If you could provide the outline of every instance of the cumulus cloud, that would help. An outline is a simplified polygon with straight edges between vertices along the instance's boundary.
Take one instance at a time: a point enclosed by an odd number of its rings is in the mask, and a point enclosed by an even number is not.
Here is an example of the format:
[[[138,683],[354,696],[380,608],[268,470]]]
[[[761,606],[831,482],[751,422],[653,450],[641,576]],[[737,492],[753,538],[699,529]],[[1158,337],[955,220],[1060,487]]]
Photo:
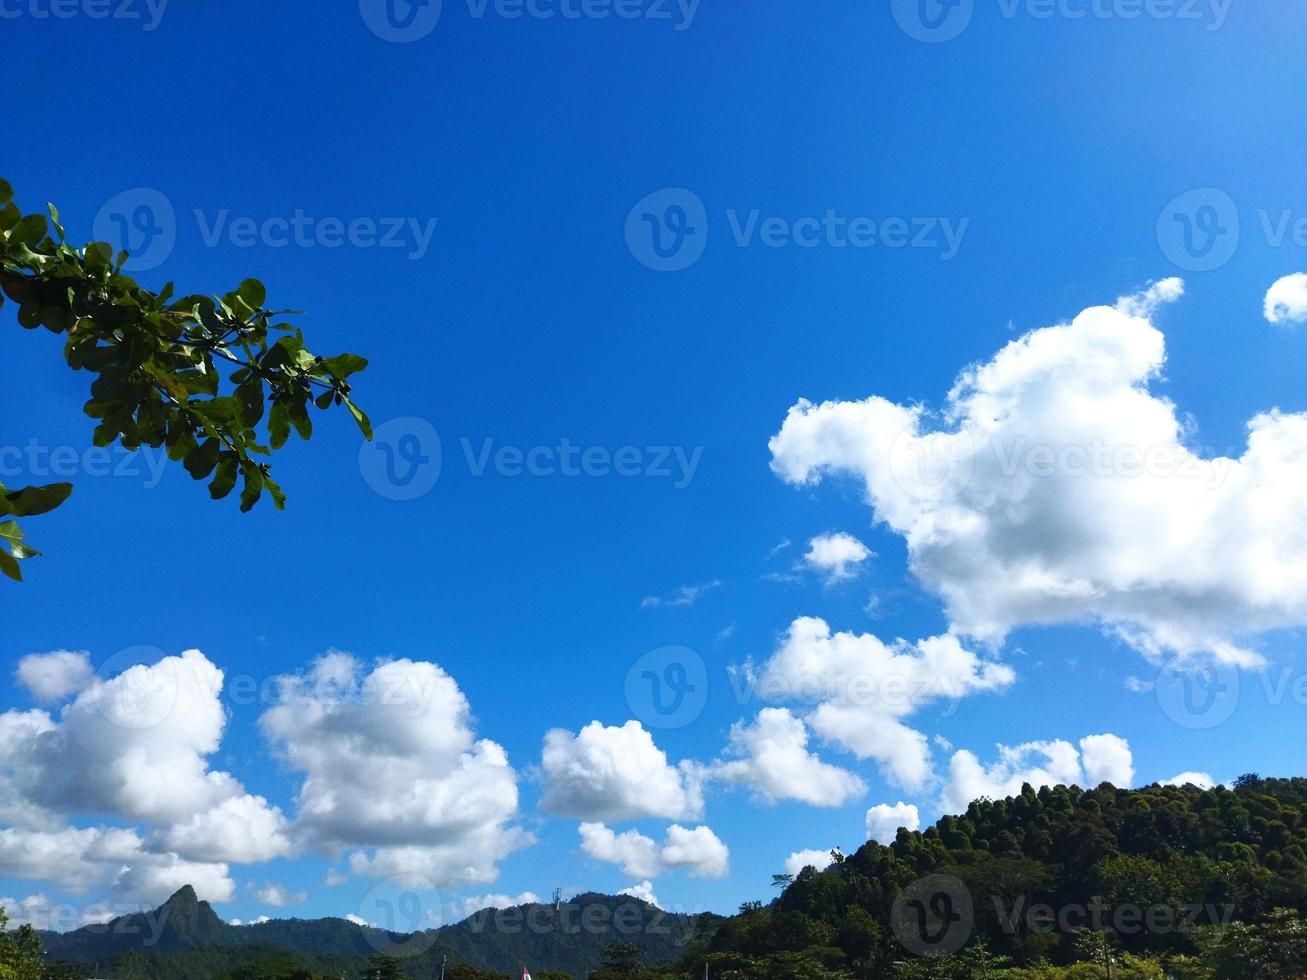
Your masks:
[[[218,749],[227,719],[220,698],[224,674],[198,650],[192,650],[151,665],[136,665],[107,680],[95,679],[61,710],[58,722],[43,712],[8,712],[0,716],[0,730],[9,735],[0,757],[8,776],[0,775],[0,799],[20,799],[43,811],[60,814],[85,813],[168,824],[165,847],[187,857],[208,861],[247,860],[251,837],[259,837],[260,860],[286,853],[282,814],[261,797],[249,796],[231,774],[209,769],[207,758]]]
[[[518,810],[517,776],[500,744],[475,737],[467,700],[453,679],[434,663],[399,660],[380,664],[368,671],[351,655],[333,652],[317,660],[306,674],[279,677],[277,704],[262,715],[261,727],[292,768],[305,774],[297,796],[297,825],[311,843],[331,853],[354,847],[348,862],[353,874],[378,877],[409,873],[429,880],[433,887],[493,881],[498,875],[497,862],[531,840],[524,831],[509,824]]]
[[[98,886],[123,899],[158,902],[183,884],[192,883],[211,901],[228,901],[234,892],[228,862],[265,860],[288,853],[285,816],[263,798],[250,795],[231,774],[210,769],[208,759],[220,746],[226,719],[220,698],[224,674],[200,652],[193,650],[149,664],[138,664],[104,680],[84,673],[84,654],[45,654],[26,659],[18,672],[34,695],[73,697],[55,716],[41,709],[0,713],[0,820],[10,825],[0,831],[0,877],[46,880],[78,893]],[[71,820],[104,818],[143,827],[71,826]]]
[[[461,915],[466,918],[473,915],[479,911],[489,908],[494,909],[505,909],[524,905],[541,903],[541,899],[535,892],[525,891],[515,896],[500,894],[490,894],[468,897],[461,902]]]
[[[894,841],[900,828],[915,832],[920,826],[920,816],[917,806],[900,801],[894,805],[878,804],[868,809],[865,816],[866,834],[868,840],[874,840],[884,845],[889,845]]]
[[[1307,321],[1307,273],[1298,273],[1283,277],[1275,282],[1267,292],[1264,303],[1264,314],[1267,321],[1273,324],[1295,324]]]
[[[105,889],[118,900],[157,905],[185,884],[192,884],[202,898],[215,902],[229,902],[236,891],[226,863],[190,862],[175,854],[147,851],[137,831],[119,828],[64,828],[46,831],[10,827],[0,828],[0,877],[45,881],[79,895],[93,888]]]
[[[852,475],[863,483],[875,519],[906,538],[912,570],[925,585],[942,596],[955,631],[994,644],[1018,625],[1097,621],[1151,657],[1205,654],[1249,666],[1260,661],[1245,639],[1264,630],[1307,624],[1307,415],[1269,410],[1248,422],[1248,447],[1238,459],[1204,456],[1190,447],[1192,437],[1170,401],[1151,390],[1166,363],[1164,337],[1151,321],[1159,306],[1182,294],[1180,280],[1168,280],[1115,305],[1086,309],[1070,322],[1032,331],[961,374],[938,421],[919,406],[898,405],[876,395],[859,402],[797,402],[770,443],[773,470],[790,483],[810,486],[829,474]]]
[[[1160,785],[1169,786],[1178,786],[1193,785],[1201,789],[1208,790],[1215,787],[1216,782],[1209,773],[1198,771],[1187,771],[1162,781]]]
[[[83,690],[90,685],[95,675],[88,653],[61,650],[39,654],[28,654],[19,660],[15,673],[16,681],[29,691],[38,702],[44,704],[62,701]]]
[[[974,693],[1000,690],[1012,683],[1015,675],[1009,667],[979,658],[950,634],[909,643],[900,639],[889,645],[871,634],[834,633],[823,619],[802,617],[793,622],[773,656],[759,668],[747,665],[745,672],[752,692],[765,702],[808,704],[805,721],[820,737],[864,759],[874,759],[887,781],[911,791],[923,789],[933,775],[927,736],[905,725],[903,720],[933,701],[957,699]]]
[[[604,726],[595,720],[575,734],[563,729],[551,729],[545,736],[541,765],[546,784],[540,807],[554,814],[592,821],[607,822],[648,817],[672,819],[698,819],[703,811],[702,778],[699,768],[689,761],[673,767],[640,722],[632,720],[621,726]]]
[[[815,536],[810,542],[809,549],[802,558],[806,566],[825,577],[828,585],[853,577],[861,563],[874,556],[872,551],[858,539],[844,531]]]
[[[211,808],[163,830],[152,837],[152,842],[162,849],[175,851],[197,860],[243,863],[257,863],[288,855],[291,847],[288,837],[289,824],[280,809],[269,804],[262,796],[246,795],[229,797]]]
[[[796,876],[806,867],[810,866],[819,871],[824,870],[832,864],[834,859],[830,850],[813,850],[794,851],[784,862],[784,867],[787,874]]]
[[[633,829],[618,834],[600,822],[584,822],[579,827],[582,851],[597,860],[618,865],[629,877],[652,879],[670,870],[685,869],[691,877],[717,878],[724,877],[729,873],[729,849],[706,825],[688,829],[676,823],[668,827],[662,845]]]
[[[633,897],[656,907],[661,907],[658,899],[653,890],[652,882],[646,879],[638,884],[622,890],[617,894]]]
[[[739,721],[731,730],[727,754],[737,757],[717,764],[710,771],[715,778],[749,787],[759,796],[769,802],[795,800],[817,806],[841,806],[866,792],[866,784],[851,772],[824,762],[807,749],[808,731],[803,721],[784,708],[765,708],[760,711],[753,726]]]
[[[1135,771],[1130,747],[1126,740],[1113,734],[1091,735],[1080,740],[1081,761],[1085,771],[1086,785],[1093,787],[1105,782],[1121,787],[1129,787],[1133,784]]]
[[[1080,739],[1079,748],[1064,740],[1030,742],[1015,746],[998,745],[999,758],[986,766],[970,751],[962,750],[953,755],[941,803],[944,813],[955,814],[964,812],[972,801],[983,798],[998,799],[1019,795],[1024,784],[1029,784],[1037,789],[1044,786],[1077,785],[1091,788],[1106,780],[1122,788],[1128,788],[1133,777],[1133,765],[1128,743],[1114,735],[1097,735]]]
[[[271,882],[266,882],[261,886],[252,884],[249,889],[255,900],[261,904],[272,906],[278,908],[301,905],[308,901],[308,892],[303,890],[294,892],[281,883]]]

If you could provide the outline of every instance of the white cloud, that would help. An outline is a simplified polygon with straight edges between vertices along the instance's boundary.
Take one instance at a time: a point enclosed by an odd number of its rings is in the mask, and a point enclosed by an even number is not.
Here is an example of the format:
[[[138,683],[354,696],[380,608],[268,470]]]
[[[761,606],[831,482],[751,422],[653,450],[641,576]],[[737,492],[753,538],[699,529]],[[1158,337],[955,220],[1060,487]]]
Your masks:
[[[247,794],[228,798],[215,806],[169,827],[153,837],[152,841],[161,849],[175,851],[197,860],[243,863],[258,863],[290,854],[291,846],[287,834],[288,822],[279,808],[271,805],[262,797]]]
[[[233,900],[236,886],[228,874],[228,865],[187,861],[171,854],[161,855],[145,855],[123,871],[115,883],[115,889],[125,897],[155,905],[160,904],[185,885],[192,885],[201,899],[217,903],[224,903]]]
[[[255,900],[262,904],[280,908],[305,904],[308,899],[307,891],[292,892],[288,887],[280,883],[272,882],[266,882],[261,886],[250,884],[250,890]]]
[[[348,913],[343,916],[346,920],[360,927],[370,927],[373,925],[362,917],[353,913]]]
[[[796,876],[805,868],[810,866],[820,872],[831,865],[834,859],[830,850],[814,850],[797,851],[788,856],[784,864],[785,873]]]
[[[582,850],[596,860],[619,865],[624,872],[632,877],[657,877],[662,871],[657,842],[633,829],[619,834],[601,823],[583,822],[579,828]]]
[[[707,826],[699,826],[691,829],[673,823],[667,830],[660,857],[663,864],[670,869],[685,868],[691,877],[722,878],[729,874],[729,849]]]
[[[874,840],[884,845],[893,844],[901,827],[913,832],[920,828],[920,816],[917,806],[900,801],[894,805],[878,804],[868,809],[865,816],[866,834],[868,840]]]
[[[593,821],[613,821],[651,817],[671,819],[697,819],[704,809],[699,768],[688,762],[674,768],[640,723],[632,720],[620,727],[606,727],[594,720],[575,735],[565,729],[551,729],[545,736],[541,765],[546,784],[540,807],[557,815]]]
[[[972,801],[983,798],[998,799],[1019,795],[1024,784],[1029,784],[1037,789],[1044,786],[1078,785],[1093,789],[1106,773],[1116,778],[1109,780],[1121,788],[1128,788],[1133,776],[1133,766],[1128,743],[1114,735],[1097,735],[1080,739],[1080,750],[1065,740],[1030,742],[1015,746],[998,745],[999,760],[984,766],[971,751],[963,750],[956,752],[950,762],[948,777],[940,806],[945,814],[963,813]]]
[[[1264,303],[1264,314],[1267,321],[1273,324],[1301,323],[1307,321],[1307,273],[1298,273],[1283,277],[1275,282],[1267,292]]]
[[[688,828],[675,824],[667,828],[662,845],[633,829],[618,834],[601,823],[585,821],[579,828],[583,852],[598,860],[618,865],[629,877],[652,879],[670,870],[685,869],[691,877],[725,878],[729,871],[729,849],[707,826]]]
[[[815,536],[810,542],[809,549],[803,557],[803,563],[825,577],[829,585],[853,577],[858,565],[875,555],[859,540],[844,531]]]
[[[4,909],[8,919],[8,928],[12,930],[24,925],[29,925],[40,931],[68,932],[88,925],[98,925],[109,921],[124,911],[123,903],[114,904],[106,902],[94,903],[87,905],[53,901],[41,892],[20,898],[0,897],[0,908]]]
[[[727,754],[739,757],[715,764],[710,771],[715,778],[747,786],[767,801],[796,800],[816,806],[841,806],[866,792],[866,784],[852,773],[824,762],[807,750],[808,733],[804,722],[783,708],[766,708],[761,710],[752,726],[739,722],[732,726]]]
[[[62,650],[39,654],[28,654],[19,660],[15,673],[16,681],[29,691],[39,703],[52,703],[61,701],[89,687],[95,675],[88,653]]]
[[[220,744],[226,719],[220,698],[224,674],[196,649],[175,657],[166,657],[154,665],[137,665],[106,681],[96,680],[63,709],[57,723],[34,712],[0,715],[0,726],[22,722],[31,737],[8,748],[12,767],[9,788],[38,805],[60,812],[97,813],[126,819],[166,822],[185,820],[244,793],[239,783],[230,774],[209,770],[206,759]]]
[[[716,579],[701,584],[680,586],[668,596],[647,596],[642,599],[641,608],[672,607],[689,607],[694,605],[706,594],[719,588],[723,585],[722,581]]]
[[[279,703],[262,715],[261,726],[292,768],[306,774],[297,797],[297,824],[313,844],[329,852],[356,846],[348,861],[352,874],[379,877],[409,873],[428,879],[434,887],[494,881],[499,860],[530,841],[529,834],[507,823],[515,817],[518,801],[517,776],[500,744],[474,736],[468,702],[454,680],[434,663],[402,660],[379,664],[368,673],[354,657],[334,651],[316,661],[306,674],[279,678]]]
[[[794,621],[772,658],[759,668],[745,667],[752,692],[764,702],[812,704],[805,720],[818,735],[862,758],[875,760],[887,781],[912,791],[921,790],[933,777],[927,737],[902,721],[927,704],[943,699],[956,699],[978,692],[999,690],[1011,684],[1015,676],[1009,667],[983,660],[963,647],[955,636],[946,635],[924,639],[913,644],[900,640],[888,645],[870,634],[834,633],[824,620],[804,616]]]
[[[78,892],[100,886],[121,897],[158,902],[182,884],[193,883],[215,902],[229,899],[234,889],[227,862],[265,860],[288,852],[284,816],[260,797],[250,796],[231,774],[210,769],[207,759],[220,745],[226,720],[220,697],[224,674],[197,650],[136,666],[104,680],[82,675],[83,655],[38,655],[19,670],[36,695],[77,695],[54,716],[41,710],[0,713],[0,819],[11,825],[0,832],[0,876],[47,880]],[[106,818],[154,827],[147,838],[136,828],[66,826],[70,818]]]
[[[525,891],[515,896],[500,894],[490,894],[468,897],[461,902],[461,915],[465,918],[473,915],[477,912],[488,908],[495,909],[505,909],[524,905],[541,903],[541,899],[535,892]]]
[[[1307,624],[1307,415],[1269,411],[1250,420],[1247,450],[1237,459],[1204,457],[1188,447],[1192,438],[1171,402],[1149,390],[1165,366],[1164,336],[1149,322],[1157,306],[1182,293],[1178,279],[1110,307],[1089,308],[1069,322],[1033,331],[1003,348],[989,361],[966,369],[950,392],[940,424],[931,424],[924,409],[872,397],[860,402],[797,403],[770,444],[773,470],[792,484],[814,484],[828,474],[851,474],[863,482],[874,517],[906,539],[912,570],[926,586],[941,595],[957,632],[996,644],[1019,625],[1097,620],[1149,656],[1207,653],[1248,666],[1260,662],[1245,638],[1269,629]]]
[[[1127,740],[1111,734],[1091,735],[1080,740],[1081,758],[1085,773],[1086,785],[1093,787],[1105,782],[1121,788],[1129,788],[1134,782],[1134,769],[1131,751]]]
[[[1201,789],[1208,790],[1215,787],[1216,782],[1209,773],[1198,771],[1185,771],[1160,783],[1165,786],[1183,786],[1191,784]]]
[[[622,890],[617,894],[633,897],[656,907],[661,907],[658,899],[653,890],[652,882],[646,879],[638,884]]]

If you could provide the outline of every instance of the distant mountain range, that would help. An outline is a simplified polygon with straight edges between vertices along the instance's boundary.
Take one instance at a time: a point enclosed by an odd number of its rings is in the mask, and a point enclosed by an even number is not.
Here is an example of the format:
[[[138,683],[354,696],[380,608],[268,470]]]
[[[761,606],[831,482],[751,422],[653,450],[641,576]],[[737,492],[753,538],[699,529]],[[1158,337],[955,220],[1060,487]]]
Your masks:
[[[649,962],[675,960],[692,940],[710,935],[721,918],[710,914],[691,916],[667,913],[637,898],[586,893],[559,904],[529,904],[501,910],[485,909],[457,924],[415,933],[395,933],[339,918],[273,920],[240,926],[227,923],[188,884],[153,911],[132,914],[67,933],[42,932],[49,962],[63,961],[95,970],[93,975],[138,980],[201,980],[248,962],[269,958],[292,959],[317,973],[356,975],[372,955],[381,952],[400,957],[413,980],[438,978],[442,960],[515,975],[525,964],[536,973],[555,969],[580,978],[599,967],[605,948],[616,943],[631,943],[643,949]]]

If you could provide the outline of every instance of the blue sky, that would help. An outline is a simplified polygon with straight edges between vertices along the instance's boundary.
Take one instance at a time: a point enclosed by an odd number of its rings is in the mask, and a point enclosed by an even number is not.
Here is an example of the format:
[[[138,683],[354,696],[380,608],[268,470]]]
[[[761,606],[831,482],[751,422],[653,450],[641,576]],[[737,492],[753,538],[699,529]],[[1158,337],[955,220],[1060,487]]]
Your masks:
[[[88,240],[149,205],[159,237],[141,281],[216,291],[257,275],[276,305],[298,308],[315,349],[370,357],[355,389],[404,473],[416,445],[427,493],[396,484],[345,417],[323,417],[311,444],[292,444],[275,463],[289,507],[240,515],[171,468],[156,481],[146,459],[104,476],[86,456],[85,378],[70,374],[49,334],[11,330],[4,393],[6,484],[18,484],[60,446],[75,457],[73,501],[27,528],[45,555],[6,596],[4,710],[37,707],[13,672],[26,654],[84,650],[104,678],[129,663],[197,649],[229,679],[300,674],[330,649],[352,652],[366,674],[378,660],[435,662],[453,679],[472,710],[468,730],[503,747],[521,798],[505,823],[521,833],[492,880],[432,882],[444,907],[475,895],[627,888],[646,878],[666,907],[728,909],[762,896],[793,851],[861,845],[869,806],[905,802],[935,820],[959,749],[993,766],[996,748],[1111,733],[1129,744],[1136,785],[1197,770],[1223,781],[1245,772],[1301,774],[1301,700],[1265,691],[1302,671],[1298,607],[1272,596],[1251,612],[1232,580],[1185,594],[1219,613],[1159,614],[1177,567],[1224,555],[1220,547],[1140,568],[1135,592],[1023,618],[966,649],[1013,674],[991,690],[920,706],[903,723],[933,740],[931,777],[909,789],[789,704],[810,726],[807,750],[864,784],[839,806],[760,798],[758,784],[709,776],[699,814],[603,819],[661,843],[669,825],[706,826],[730,851],[728,875],[699,877],[664,863],[639,876],[581,850],[579,803],[541,809],[551,779],[540,757],[546,731],[640,722],[672,764],[721,760],[735,722],[753,723],[762,702],[738,698],[727,669],[769,661],[798,617],[819,617],[834,631],[916,642],[960,627],[941,590],[987,590],[947,569],[949,538],[927,574],[909,566],[907,536],[871,506],[857,472],[801,485],[768,448],[796,402],[884,400],[941,409],[959,372],[1025,334],[1181,275],[1185,293],[1142,314],[1165,334],[1166,359],[1147,386],[1186,422],[1185,443],[1203,457],[1244,452],[1247,420],[1272,408],[1302,413],[1307,340],[1262,315],[1270,284],[1307,269],[1303,2],[1142,5],[976,1],[953,10],[941,41],[906,3],[625,5],[631,19],[594,16],[608,6],[537,4],[553,18],[448,0],[428,34],[390,25],[383,4],[128,5],[104,20],[91,0],[50,11],[48,0],[0,0],[0,76],[11,93],[0,170],[29,210],[55,200],[74,238]],[[361,840],[228,867],[224,916],[370,914],[372,874],[327,886],[323,876],[385,842]],[[283,813],[295,835],[303,772],[259,725],[268,699],[235,699],[224,685],[222,742],[205,760]],[[1240,686],[1238,704],[1219,726],[1185,726],[1146,687],[1181,646],[1201,658],[1232,637],[1268,666],[1218,669]],[[643,655],[670,646],[690,648],[704,665],[701,714],[680,727],[656,728],[627,679]],[[0,896],[70,903],[144,900],[150,890],[98,878],[84,889],[0,861]],[[802,561],[812,539],[841,531],[874,552],[839,579]],[[54,808],[62,826],[159,828],[141,810]],[[595,452],[582,474],[516,472],[515,451],[549,469],[563,443]],[[1004,524],[1012,534],[1069,535],[1052,549],[1074,563],[1077,514],[1045,525]],[[253,893],[270,882],[305,896],[280,910]],[[1270,527],[1293,584],[1295,527]],[[1157,636],[1192,627],[1204,636],[1169,649]],[[819,464],[849,471],[856,446]],[[434,11],[398,5],[422,31]],[[1182,239],[1185,216],[1210,243]],[[993,567],[997,593],[1012,568]]]

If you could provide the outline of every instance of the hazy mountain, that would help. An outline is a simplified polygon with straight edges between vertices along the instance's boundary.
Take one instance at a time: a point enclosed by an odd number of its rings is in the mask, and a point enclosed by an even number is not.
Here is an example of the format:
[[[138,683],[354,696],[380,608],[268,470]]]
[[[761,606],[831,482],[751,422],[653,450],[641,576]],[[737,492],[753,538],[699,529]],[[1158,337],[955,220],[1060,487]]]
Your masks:
[[[506,909],[486,909],[457,924],[413,934],[393,933],[338,918],[273,920],[239,927],[225,922],[187,885],[156,910],[129,915],[67,933],[43,933],[48,960],[100,966],[99,974],[125,978],[206,978],[239,964],[272,956],[294,959],[323,973],[357,973],[369,957],[381,951],[401,958],[414,980],[438,976],[441,959],[514,974],[525,965],[537,972],[554,968],[580,977],[598,967],[606,946],[629,942],[644,949],[649,962],[674,960],[689,941],[715,927],[719,917],[670,914],[636,898],[587,893],[560,904],[529,904]]]

